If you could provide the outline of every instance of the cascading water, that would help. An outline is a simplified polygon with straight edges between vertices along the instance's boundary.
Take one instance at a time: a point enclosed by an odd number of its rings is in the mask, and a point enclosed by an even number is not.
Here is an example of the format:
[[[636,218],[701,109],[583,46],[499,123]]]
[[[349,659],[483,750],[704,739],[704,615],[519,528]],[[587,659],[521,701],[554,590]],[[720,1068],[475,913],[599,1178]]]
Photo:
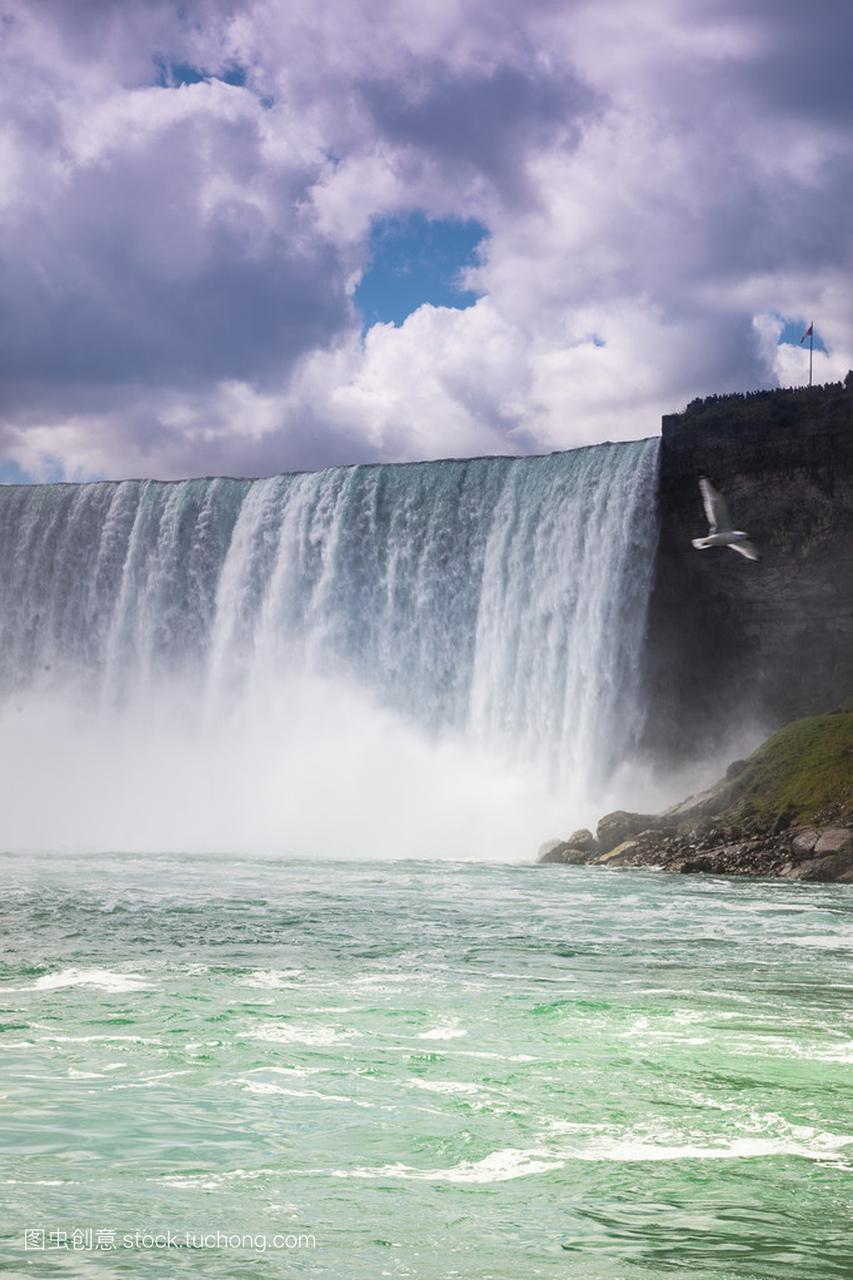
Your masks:
[[[509,853],[526,825],[522,858],[538,835],[530,807],[564,827],[580,805],[593,803],[615,768],[630,756],[643,716],[639,666],[654,554],[657,441],[588,448],[541,458],[492,459],[346,468],[248,481],[226,479],[5,487],[0,490],[0,762],[3,766],[7,843],[128,847],[296,849],[300,852]]]

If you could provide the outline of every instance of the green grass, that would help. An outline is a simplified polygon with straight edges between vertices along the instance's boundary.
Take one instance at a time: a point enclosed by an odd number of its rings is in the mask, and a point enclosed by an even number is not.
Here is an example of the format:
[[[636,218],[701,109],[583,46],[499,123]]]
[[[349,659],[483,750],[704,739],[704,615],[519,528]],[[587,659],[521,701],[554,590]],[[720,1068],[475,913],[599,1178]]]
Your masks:
[[[722,819],[740,820],[754,818],[763,822],[784,814],[794,821],[809,821],[820,815],[837,819],[853,818],[853,711],[849,702],[840,711],[795,721],[777,732],[751,755],[743,772],[731,784],[731,801]]]

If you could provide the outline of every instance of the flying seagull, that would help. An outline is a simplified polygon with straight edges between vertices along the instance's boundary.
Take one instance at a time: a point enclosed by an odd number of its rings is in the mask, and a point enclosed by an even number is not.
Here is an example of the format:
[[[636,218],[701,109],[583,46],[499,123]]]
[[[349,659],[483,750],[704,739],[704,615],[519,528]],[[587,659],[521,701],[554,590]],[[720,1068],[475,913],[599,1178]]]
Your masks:
[[[709,523],[709,536],[692,540],[693,547],[700,550],[721,546],[727,546],[750,560],[755,561],[761,559],[759,553],[746,532],[734,530],[725,499],[713,486],[705,476],[699,479],[705,513]]]

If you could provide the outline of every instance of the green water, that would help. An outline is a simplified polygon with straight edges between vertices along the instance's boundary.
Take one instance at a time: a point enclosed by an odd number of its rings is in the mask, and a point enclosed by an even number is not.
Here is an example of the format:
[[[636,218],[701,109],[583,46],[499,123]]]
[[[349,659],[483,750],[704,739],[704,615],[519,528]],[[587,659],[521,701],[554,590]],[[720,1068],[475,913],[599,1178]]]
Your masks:
[[[658,1276],[836,1278],[853,1274],[849,1229],[853,1118],[850,1090],[853,894],[849,888],[554,868],[433,863],[308,863],[157,858],[9,858],[1,859],[2,893],[2,1264],[7,1274],[36,1276],[387,1277],[575,1277],[593,1280]],[[133,1239],[136,1232],[177,1238],[166,1248]],[[215,1233],[252,1240],[195,1243]]]

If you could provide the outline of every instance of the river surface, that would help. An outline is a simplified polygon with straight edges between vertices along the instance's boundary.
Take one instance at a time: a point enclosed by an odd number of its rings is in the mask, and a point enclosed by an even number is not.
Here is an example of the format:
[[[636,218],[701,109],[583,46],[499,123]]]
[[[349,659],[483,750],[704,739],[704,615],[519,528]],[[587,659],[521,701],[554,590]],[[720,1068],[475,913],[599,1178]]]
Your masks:
[[[266,861],[255,859],[7,855],[1,859],[3,936],[0,1116],[3,1264],[6,1274],[40,1276],[334,1277],[343,1280],[554,1277],[623,1280],[678,1276],[830,1279],[851,1276],[853,893],[850,888],[586,869],[433,862]]]

